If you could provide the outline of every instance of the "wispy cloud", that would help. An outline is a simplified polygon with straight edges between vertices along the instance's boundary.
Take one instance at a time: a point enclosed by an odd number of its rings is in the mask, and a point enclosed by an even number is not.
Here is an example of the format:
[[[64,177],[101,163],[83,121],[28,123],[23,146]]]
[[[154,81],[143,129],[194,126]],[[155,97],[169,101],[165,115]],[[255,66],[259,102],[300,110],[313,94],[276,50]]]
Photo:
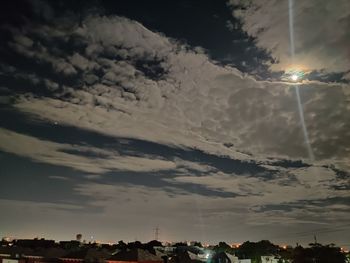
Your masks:
[[[35,161],[68,167],[93,174],[99,174],[114,170],[137,171],[141,171],[146,172],[151,171],[172,169],[176,167],[174,162],[158,159],[153,159],[131,156],[120,156],[117,151],[112,151],[96,148],[65,144],[60,144],[48,141],[39,140],[39,139],[7,130],[3,129],[0,129],[0,150],[6,152],[33,159]]]

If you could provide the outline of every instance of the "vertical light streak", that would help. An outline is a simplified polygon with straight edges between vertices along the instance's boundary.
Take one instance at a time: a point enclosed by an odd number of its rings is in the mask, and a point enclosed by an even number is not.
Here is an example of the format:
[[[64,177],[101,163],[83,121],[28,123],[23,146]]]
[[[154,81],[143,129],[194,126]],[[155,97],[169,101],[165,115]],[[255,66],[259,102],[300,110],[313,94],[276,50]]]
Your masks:
[[[288,0],[289,9],[288,7],[289,13],[289,29],[290,47],[290,51],[291,55],[292,63],[294,63],[295,47],[294,42],[294,24],[293,7],[293,0]]]
[[[299,86],[295,84],[295,89],[298,107],[299,116],[301,124],[305,142],[307,148],[309,159],[314,162],[314,155],[310,142],[307,128],[305,122],[304,113],[300,95]],[[289,14],[289,26],[290,48],[290,52],[291,56],[292,64],[294,64],[295,49],[294,34],[294,23],[293,4],[294,4],[293,0],[288,0]]]
[[[305,143],[307,148],[309,159],[312,161],[314,161],[314,155],[309,139],[308,131],[306,126],[304,117],[303,108],[301,101],[301,99],[298,85],[296,85],[295,88],[297,101],[298,105],[298,109],[300,121],[301,123],[304,136]]]
[[[204,242],[202,241],[206,240],[206,233],[204,229],[204,223],[203,216],[202,212],[201,207],[198,200],[197,189],[195,185],[193,188],[193,191],[195,195],[194,200],[195,198],[195,204],[197,215],[198,221],[199,221],[198,225],[200,229],[200,233],[201,241]]]

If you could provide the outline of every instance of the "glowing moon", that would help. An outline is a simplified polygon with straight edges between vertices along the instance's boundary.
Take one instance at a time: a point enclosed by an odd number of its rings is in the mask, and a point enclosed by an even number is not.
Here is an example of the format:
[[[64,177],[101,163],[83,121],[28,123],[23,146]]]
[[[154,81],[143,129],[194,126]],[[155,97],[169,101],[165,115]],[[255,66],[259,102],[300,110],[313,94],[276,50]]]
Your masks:
[[[305,77],[305,76],[308,72],[304,70],[300,67],[299,68],[295,67],[294,67],[286,70],[282,76],[281,79],[288,82],[298,82],[302,81]]]
[[[300,77],[296,74],[294,74],[290,76],[291,80],[293,81],[297,81],[299,78]]]

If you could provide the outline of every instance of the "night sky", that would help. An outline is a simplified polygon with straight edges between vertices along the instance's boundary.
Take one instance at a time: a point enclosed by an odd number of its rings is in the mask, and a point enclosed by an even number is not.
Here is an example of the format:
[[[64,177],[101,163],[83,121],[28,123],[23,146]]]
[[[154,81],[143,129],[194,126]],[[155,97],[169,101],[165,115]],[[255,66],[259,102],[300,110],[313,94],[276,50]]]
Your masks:
[[[267,239],[278,244],[309,244],[316,234],[318,242],[350,247],[350,222],[350,2],[346,0],[294,0],[291,13],[288,0],[172,1],[93,1],[23,1],[2,1],[0,14],[0,235],[21,238],[45,237],[60,240],[74,239],[76,233],[82,233],[85,240],[117,241],[154,240],[154,228],[159,227],[161,241],[199,240],[206,243],[255,241]],[[298,71],[298,80],[293,82],[288,73]]]

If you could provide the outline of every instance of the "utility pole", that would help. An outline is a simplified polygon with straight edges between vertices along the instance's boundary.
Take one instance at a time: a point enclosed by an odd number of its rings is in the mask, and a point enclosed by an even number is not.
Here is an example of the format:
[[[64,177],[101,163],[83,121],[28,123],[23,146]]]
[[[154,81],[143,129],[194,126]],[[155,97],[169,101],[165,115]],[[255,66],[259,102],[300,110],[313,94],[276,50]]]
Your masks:
[[[154,229],[155,239],[156,240],[158,241],[159,237],[159,233],[160,231],[158,226]]]
[[[316,262],[316,258],[314,257],[318,256],[316,257],[319,258],[318,255],[315,255],[316,252],[317,254],[317,250],[318,252],[316,245],[317,247],[317,240],[316,235],[314,235],[314,239],[315,249],[313,253],[314,254],[313,257],[313,262]]]

